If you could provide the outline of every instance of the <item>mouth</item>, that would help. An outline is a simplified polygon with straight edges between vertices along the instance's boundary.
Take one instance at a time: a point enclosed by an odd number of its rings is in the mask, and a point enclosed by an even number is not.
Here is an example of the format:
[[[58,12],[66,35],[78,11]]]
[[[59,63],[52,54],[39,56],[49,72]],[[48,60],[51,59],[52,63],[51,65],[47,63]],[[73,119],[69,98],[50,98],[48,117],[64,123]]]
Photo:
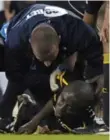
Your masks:
[[[71,116],[76,115],[76,111],[71,110],[73,109],[66,108],[68,109],[59,110],[55,110],[55,116],[61,118],[67,116]]]
[[[74,112],[71,110],[67,110],[66,113],[68,116],[75,115],[76,114],[75,110]]]
[[[59,118],[63,118],[65,116],[69,115],[69,116],[74,114],[72,111],[68,110],[60,110],[58,111],[59,110],[55,111],[55,116]]]
[[[59,118],[63,115],[60,114],[63,114],[59,111],[55,110],[54,113],[55,111],[55,116]]]

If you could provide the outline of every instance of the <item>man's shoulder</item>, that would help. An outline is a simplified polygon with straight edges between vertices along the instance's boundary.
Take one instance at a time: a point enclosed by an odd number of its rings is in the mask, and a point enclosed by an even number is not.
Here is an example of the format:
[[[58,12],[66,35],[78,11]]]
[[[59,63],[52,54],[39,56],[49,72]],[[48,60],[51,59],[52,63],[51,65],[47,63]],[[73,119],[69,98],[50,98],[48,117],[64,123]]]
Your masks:
[[[26,34],[28,34],[27,36],[31,33],[34,27],[40,23],[45,22],[52,19],[52,18],[61,17],[64,15],[68,14],[68,12],[64,9],[59,7],[53,6],[42,4],[35,4],[25,9],[15,16],[10,23],[9,27],[8,28],[8,33],[11,32],[20,32],[20,34],[23,34],[24,31],[26,36]]]
[[[18,27],[19,25],[19,28],[22,23],[22,25],[25,24],[30,23],[31,20],[31,22],[35,21],[33,22],[38,22],[45,19],[45,20],[49,18],[52,18],[62,16],[66,14],[68,14],[67,10],[66,10],[63,8],[62,8],[55,6],[48,5],[42,4],[35,4],[23,10],[13,18],[10,25],[11,25],[10,28]]]

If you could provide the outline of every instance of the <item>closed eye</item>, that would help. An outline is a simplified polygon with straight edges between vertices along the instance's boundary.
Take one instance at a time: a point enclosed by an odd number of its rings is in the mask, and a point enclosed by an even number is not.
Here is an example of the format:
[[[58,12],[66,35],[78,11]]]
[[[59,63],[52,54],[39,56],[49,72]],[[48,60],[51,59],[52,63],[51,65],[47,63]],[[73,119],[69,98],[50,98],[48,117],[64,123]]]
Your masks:
[[[65,104],[65,100],[63,96],[61,96],[59,97],[57,102],[59,106],[61,106]]]
[[[67,106],[69,110],[73,108],[69,105],[67,105]]]

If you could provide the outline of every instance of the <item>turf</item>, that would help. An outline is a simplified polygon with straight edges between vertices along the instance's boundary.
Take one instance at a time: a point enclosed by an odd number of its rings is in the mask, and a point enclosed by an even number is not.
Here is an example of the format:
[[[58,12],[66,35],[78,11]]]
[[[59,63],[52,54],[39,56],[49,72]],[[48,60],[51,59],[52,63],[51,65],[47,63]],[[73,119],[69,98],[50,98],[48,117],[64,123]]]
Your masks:
[[[109,140],[109,136],[107,135],[105,136],[99,135],[95,136],[97,135],[76,135],[78,136],[74,135],[0,135],[0,140]]]

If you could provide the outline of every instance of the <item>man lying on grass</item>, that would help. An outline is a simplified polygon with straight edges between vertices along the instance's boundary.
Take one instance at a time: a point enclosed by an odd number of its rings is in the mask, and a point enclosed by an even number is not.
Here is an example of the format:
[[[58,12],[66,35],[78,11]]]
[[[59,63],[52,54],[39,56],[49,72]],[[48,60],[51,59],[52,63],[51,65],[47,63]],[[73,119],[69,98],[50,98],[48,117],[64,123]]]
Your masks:
[[[31,121],[19,128],[18,133],[28,133],[28,134],[32,133],[36,131],[37,127],[40,123],[40,122],[46,118],[47,120],[46,119],[47,126],[46,124],[39,130],[42,130],[42,133],[75,133],[79,133],[79,129],[78,132],[77,132],[76,128],[74,131],[74,128],[83,127],[85,123],[85,125],[90,128],[89,129],[86,133],[94,133],[94,131],[97,127],[100,128],[98,124],[97,125],[94,119],[95,117],[94,111],[92,110],[92,106],[93,108],[95,102],[94,89],[92,85],[88,84],[83,81],[77,80],[78,81],[70,82],[68,86],[66,86],[58,93],[53,94],[53,99],[38,113],[37,114]],[[48,115],[51,114],[53,112],[54,109],[54,115],[56,116]],[[58,131],[52,131],[56,129]]]

